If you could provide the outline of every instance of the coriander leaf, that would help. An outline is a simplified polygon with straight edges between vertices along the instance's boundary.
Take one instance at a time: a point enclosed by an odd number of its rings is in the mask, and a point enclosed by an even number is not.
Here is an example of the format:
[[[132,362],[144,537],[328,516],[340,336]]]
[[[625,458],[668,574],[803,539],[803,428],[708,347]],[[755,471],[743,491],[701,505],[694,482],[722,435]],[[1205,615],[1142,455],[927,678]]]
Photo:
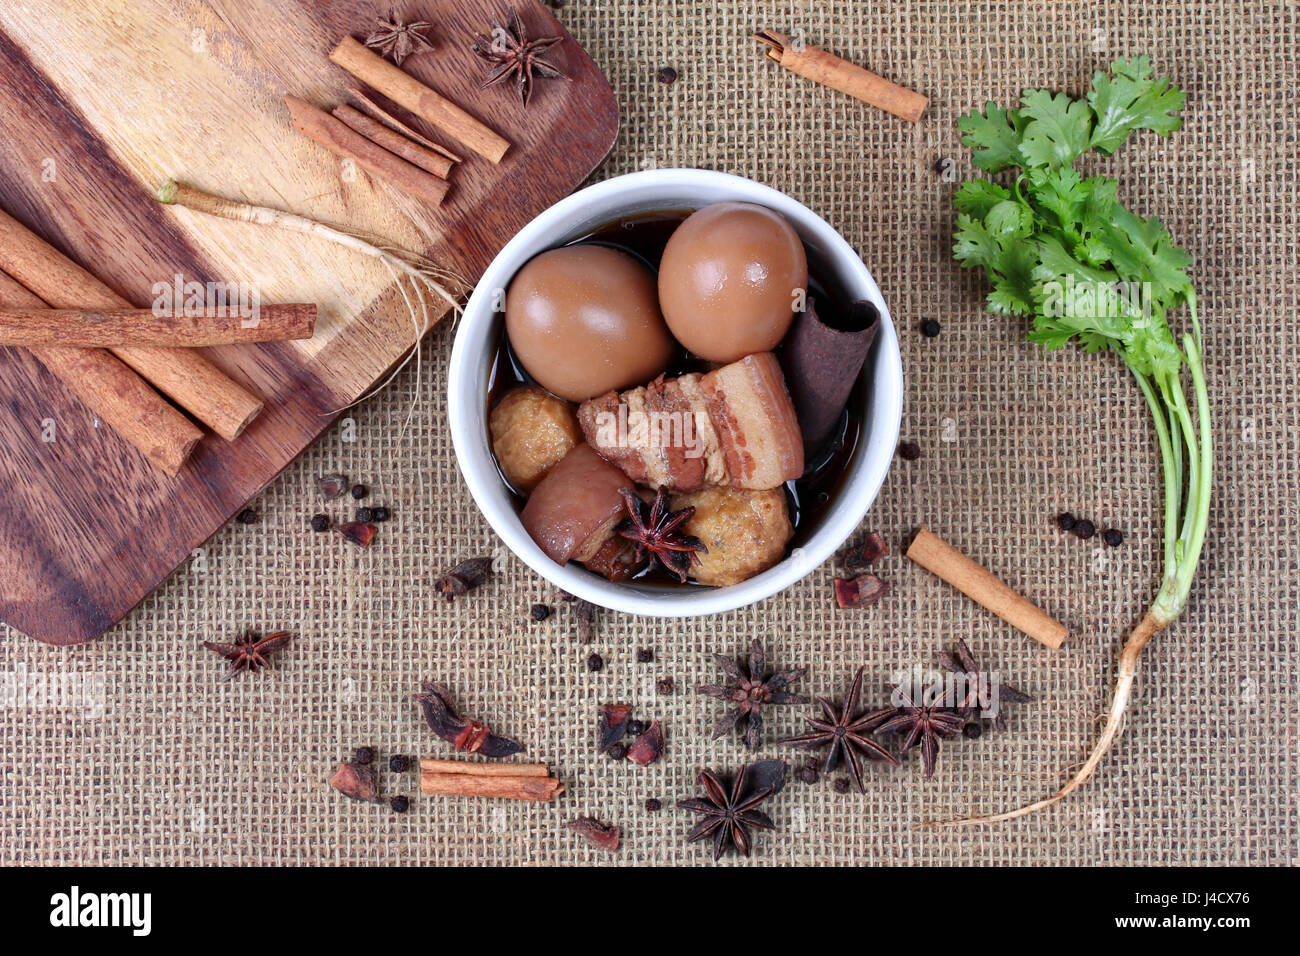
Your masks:
[[[987,298],[988,311],[1005,314],[1028,315],[1035,311],[1033,288],[1033,276],[1037,263],[1037,254],[1034,246],[1031,242],[1014,241],[1001,248],[995,263],[997,278],[994,289]]]
[[[980,266],[990,269],[1000,253],[998,244],[986,229],[982,221],[964,213],[958,215],[954,246],[954,256],[966,268]]]
[[[1186,272],[1192,261],[1186,251],[1175,245],[1170,234],[1156,217],[1144,219],[1117,205],[1113,210],[1111,220],[1103,229],[1103,235],[1111,250],[1111,261],[1119,275],[1126,280],[1152,283],[1152,297],[1170,308],[1181,301],[1191,283]]]
[[[1138,129],[1150,129],[1165,137],[1182,126],[1182,118],[1175,114],[1184,107],[1185,94],[1175,87],[1170,87],[1168,77],[1151,78],[1152,67],[1146,55],[1130,60],[1118,59],[1111,64],[1114,80],[1099,70],[1094,75],[1087,99],[1096,117],[1096,124],[1091,135],[1091,145],[1106,155],[1112,154],[1132,132]]]
[[[1053,171],[1043,182],[1033,189],[1033,196],[1036,202],[1053,214],[1062,230],[1078,239],[1079,235],[1078,225],[1083,207],[1089,196],[1090,190],[1084,184],[1080,173],[1072,166],[1067,165]]]
[[[1007,189],[988,180],[977,179],[964,182],[954,196],[954,204],[959,212],[963,212],[982,220],[993,206],[1002,201],[1010,199],[1010,193]]]
[[[1020,145],[1020,155],[1026,167],[1045,167],[1050,169],[1071,163],[1088,148],[1093,114],[1087,103],[1072,99],[1064,93],[1053,95],[1047,90],[1025,91],[1022,98],[1020,114],[1027,120]]]
[[[1026,238],[1032,233],[1034,226],[1033,212],[1029,207],[1018,201],[1007,199],[996,204],[988,212],[985,218],[985,228],[1001,243]]]
[[[997,172],[1010,166],[1019,165],[1019,149],[1024,122],[1017,110],[1003,110],[991,101],[986,104],[986,113],[971,112],[958,118],[958,128],[962,134],[961,143],[972,148],[972,161],[975,166],[990,172]]]

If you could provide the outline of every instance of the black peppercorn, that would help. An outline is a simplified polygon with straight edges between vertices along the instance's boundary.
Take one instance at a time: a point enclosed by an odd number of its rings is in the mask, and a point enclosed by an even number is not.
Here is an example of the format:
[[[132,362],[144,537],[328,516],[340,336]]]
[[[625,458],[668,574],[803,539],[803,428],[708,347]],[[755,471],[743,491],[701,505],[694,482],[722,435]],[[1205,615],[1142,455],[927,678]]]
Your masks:
[[[964,738],[973,740],[977,739],[981,736],[982,730],[980,723],[976,722],[964,724],[963,731]]]
[[[820,777],[816,768],[810,765],[805,765],[799,771],[799,779],[806,784],[813,784],[817,782]]]
[[[1104,532],[1103,537],[1105,544],[1111,547],[1117,547],[1121,545],[1123,541],[1123,534],[1116,529],[1109,529]]]
[[[833,786],[836,793],[843,794],[847,794],[850,790],[850,782],[847,777],[837,777],[834,782]]]
[[[390,510],[384,506],[380,506],[372,508],[372,520],[377,523],[387,522],[390,517]]]
[[[409,808],[409,799],[405,796],[399,795],[391,798],[389,802],[392,810],[397,813],[406,813]]]
[[[672,695],[675,690],[674,680],[670,677],[666,677],[658,680],[656,684],[657,692],[663,695]]]
[[[658,82],[666,86],[672,85],[678,78],[678,72],[673,68],[669,66],[665,66],[660,69],[657,74]]]
[[[371,523],[374,519],[374,514],[372,508],[362,507],[355,510],[355,521],[363,523]]]
[[[1069,531],[1073,529],[1077,522],[1075,516],[1068,512],[1063,512],[1057,516],[1056,521],[1059,528],[1063,531]]]
[[[654,653],[652,649],[648,648],[642,648],[637,650],[636,655],[636,661],[639,663],[651,663],[654,659]]]
[[[362,747],[356,749],[354,756],[354,762],[361,765],[368,765],[372,763],[376,754],[372,747]]]
[[[242,524],[249,525],[255,523],[258,517],[257,511],[251,508],[246,508],[240,512],[237,518],[238,522]]]
[[[937,337],[941,331],[940,323],[934,319],[927,319],[921,323],[921,331],[924,336],[930,338]]]
[[[1086,540],[1092,538],[1096,531],[1095,525],[1089,519],[1081,519],[1077,521],[1072,530],[1075,535],[1081,539]]]
[[[539,622],[544,620],[550,615],[551,610],[547,605],[541,604],[533,604],[530,610],[530,616],[532,620]]]
[[[616,760],[622,760],[626,758],[627,754],[627,745],[621,742],[617,742],[609,747],[606,752],[611,759]]]
[[[636,737],[645,732],[646,725],[643,721],[635,719],[628,719],[626,726],[626,731],[629,736]]]
[[[397,773],[406,773],[410,766],[410,758],[406,755],[394,755],[390,757],[389,766],[390,771]]]
[[[922,450],[918,443],[909,440],[900,442],[897,448],[897,452],[900,458],[906,461],[914,461],[919,459],[922,455]]]
[[[650,812],[657,812],[662,809],[662,804],[660,800],[655,798],[646,798],[644,805],[646,810]]]
[[[330,528],[331,524],[330,518],[324,514],[315,514],[310,521],[310,527],[315,532],[322,532],[326,531]]]
[[[598,672],[603,668],[604,664],[603,658],[598,654],[592,653],[587,660],[587,667],[590,672]]]
[[[353,499],[360,500],[368,496],[370,492],[367,486],[363,484],[356,484],[351,489],[351,495]]]

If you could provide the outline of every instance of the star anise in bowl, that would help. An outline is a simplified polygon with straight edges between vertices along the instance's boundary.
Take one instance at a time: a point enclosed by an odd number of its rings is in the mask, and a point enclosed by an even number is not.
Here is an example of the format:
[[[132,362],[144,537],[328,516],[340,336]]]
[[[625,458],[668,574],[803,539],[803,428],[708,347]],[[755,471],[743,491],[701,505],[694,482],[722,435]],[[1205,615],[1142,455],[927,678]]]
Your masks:
[[[635,562],[639,563],[649,560],[652,565],[657,563],[683,583],[687,580],[696,552],[707,553],[707,547],[698,538],[681,533],[678,528],[691,518],[696,510],[693,506],[669,512],[667,508],[668,495],[665,488],[660,486],[651,505],[647,505],[632,488],[623,488],[621,493],[628,516],[616,526],[616,533],[636,544]]]
[[[706,685],[698,687],[698,693],[726,701],[734,705],[714,727],[711,739],[717,739],[745,721],[745,741],[749,751],[758,751],[763,723],[761,709],[767,703],[780,705],[806,702],[807,698],[787,691],[807,673],[803,668],[768,673],[761,641],[755,638],[751,646],[747,670],[727,655],[714,654],[715,661],[732,683],[728,686]]]

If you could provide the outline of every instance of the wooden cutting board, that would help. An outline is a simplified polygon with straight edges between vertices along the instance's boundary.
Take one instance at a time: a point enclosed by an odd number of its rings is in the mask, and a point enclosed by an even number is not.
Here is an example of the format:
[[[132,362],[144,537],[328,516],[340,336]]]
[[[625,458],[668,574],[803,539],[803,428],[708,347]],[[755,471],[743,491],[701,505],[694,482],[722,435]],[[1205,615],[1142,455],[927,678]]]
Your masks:
[[[359,172],[348,174],[334,157],[290,129],[282,97],[287,91],[330,109],[358,82],[327,61],[328,51],[345,33],[363,38],[387,2],[292,0],[5,0],[0,15],[0,205],[140,307],[152,302],[152,284],[182,273],[187,280],[256,282],[263,302],[310,301],[320,305],[317,335],[306,342],[206,349],[207,357],[266,400],[266,410],[234,444],[208,434],[179,477],[167,478],[92,417],[26,352],[0,348],[0,618],[18,630],[48,643],[72,644],[96,637],[121,618],[315,439],[334,419],[330,413],[361,395],[404,355],[416,334],[385,267],[328,243],[289,232],[204,217],[153,202],[150,195],[169,176],[231,198],[292,210],[424,252],[474,282],[503,244],[532,217],[577,187],[610,152],[619,125],[616,99],[599,69],[546,9],[532,0],[407,0],[402,11],[408,19],[430,19],[436,51],[408,59],[403,68],[467,108],[514,144],[498,167],[415,121],[410,125],[466,157],[441,208],[430,208]],[[468,50],[471,39],[517,7],[532,34],[566,36],[551,52],[572,81],[539,80],[527,111],[509,86],[477,91],[484,65]]]

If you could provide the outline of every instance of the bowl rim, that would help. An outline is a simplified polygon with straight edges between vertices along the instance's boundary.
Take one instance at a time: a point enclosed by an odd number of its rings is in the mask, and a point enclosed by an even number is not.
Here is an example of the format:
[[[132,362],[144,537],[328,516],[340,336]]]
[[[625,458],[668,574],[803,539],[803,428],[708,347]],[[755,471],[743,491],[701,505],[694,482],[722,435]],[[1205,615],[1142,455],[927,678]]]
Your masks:
[[[747,178],[710,170],[674,168],[645,170],[610,178],[575,192],[539,213],[498,252],[482,275],[465,306],[455,336],[448,368],[448,416],[456,461],[478,509],[507,548],[545,580],[583,600],[611,610],[655,617],[703,616],[745,607],[784,591],[832,557],[862,521],[876,499],[894,457],[902,416],[903,374],[897,336],[889,310],[870,270],[852,246],[823,218],[782,191]],[[464,391],[477,376],[481,353],[475,352],[476,338],[489,333],[496,311],[489,301],[495,289],[505,287],[524,260],[575,237],[557,234],[557,224],[592,204],[602,204],[625,190],[654,187],[734,193],[738,194],[708,201],[746,201],[767,205],[789,218],[806,242],[813,231],[824,254],[831,256],[838,272],[849,273],[880,312],[881,329],[871,353],[875,356],[869,406],[872,410],[868,447],[861,449],[822,522],[805,542],[772,568],[737,585],[718,588],[657,588],[609,581],[574,565],[558,566],[526,533],[513,506],[495,500],[485,482],[494,482],[505,492],[491,449],[487,426],[486,393],[473,397]]]

